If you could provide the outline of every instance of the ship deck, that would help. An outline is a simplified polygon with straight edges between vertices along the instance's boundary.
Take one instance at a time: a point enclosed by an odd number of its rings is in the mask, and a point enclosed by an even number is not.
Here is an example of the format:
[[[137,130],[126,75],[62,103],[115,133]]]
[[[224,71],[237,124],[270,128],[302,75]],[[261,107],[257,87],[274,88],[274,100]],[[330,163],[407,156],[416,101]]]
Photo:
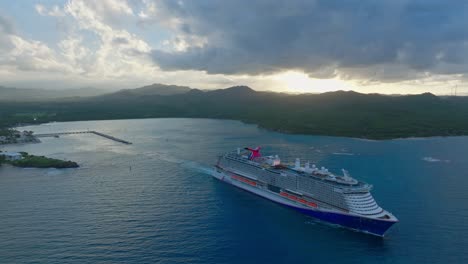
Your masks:
[[[313,173],[308,173],[294,169],[291,165],[289,165],[282,163],[280,165],[274,166],[265,163],[261,163],[250,160],[243,157],[234,153],[228,153],[225,157],[257,167],[261,168],[273,173],[278,174],[290,175],[298,177],[310,177],[314,179],[323,181],[339,188],[345,192],[367,192],[373,187],[365,182],[357,181],[357,183],[351,184],[334,180],[333,180],[325,174]],[[335,176],[335,178],[339,178],[342,176]]]

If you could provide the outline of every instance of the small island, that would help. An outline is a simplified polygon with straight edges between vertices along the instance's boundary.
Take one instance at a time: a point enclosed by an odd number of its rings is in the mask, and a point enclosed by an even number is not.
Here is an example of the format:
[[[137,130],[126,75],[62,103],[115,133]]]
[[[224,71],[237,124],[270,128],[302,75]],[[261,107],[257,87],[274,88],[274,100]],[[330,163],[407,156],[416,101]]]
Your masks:
[[[72,161],[68,161],[40,156],[31,155],[25,152],[14,153],[8,152],[0,152],[0,165],[3,163],[12,165],[17,167],[30,168],[76,168],[80,166],[77,163]]]
[[[0,150],[0,166],[3,164],[9,164],[13,166],[27,168],[76,168],[80,166],[76,162],[50,158],[43,156],[30,155],[29,153],[25,152],[6,152]],[[9,145],[31,143],[40,143],[39,139],[33,135],[33,131],[19,131],[13,128],[4,127],[0,126],[0,145]]]

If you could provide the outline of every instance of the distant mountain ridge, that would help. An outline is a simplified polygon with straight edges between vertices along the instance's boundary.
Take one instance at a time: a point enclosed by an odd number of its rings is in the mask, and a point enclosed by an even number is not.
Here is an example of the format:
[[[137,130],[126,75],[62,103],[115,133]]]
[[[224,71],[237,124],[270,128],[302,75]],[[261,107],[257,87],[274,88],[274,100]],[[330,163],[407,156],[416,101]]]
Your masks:
[[[186,93],[192,90],[192,88],[184,86],[170,85],[161,84],[157,83],[154,84],[132,89],[123,89],[116,92],[110,93],[103,95],[104,97],[109,96],[115,97],[122,96],[139,96],[168,95],[172,95]]]
[[[172,95],[185,93],[195,89],[185,86],[169,85],[154,83],[154,84],[132,89],[123,89],[116,91],[112,91],[87,87],[79,88],[54,90],[50,89],[32,88],[17,88],[0,86],[0,101],[13,101],[18,102],[31,101],[46,100],[65,99],[69,100],[70,98],[77,97],[87,98],[90,97],[104,98],[131,97],[163,95]]]
[[[468,135],[468,97],[439,97],[429,93],[414,95],[397,95],[363,94],[351,91],[340,91],[317,94],[290,94],[256,91],[247,86],[237,86],[215,90],[200,90],[187,87],[157,84],[130,90],[123,90],[94,97],[50,101],[46,102],[0,103],[0,120],[7,124],[34,122],[91,120],[171,117],[231,119],[257,124],[261,127],[287,133],[292,133],[379,139],[413,137]]]
[[[19,101],[17,102],[26,101],[51,100],[54,99],[74,97],[90,97],[100,95],[107,92],[104,90],[88,87],[68,89],[58,90],[41,89],[25,88],[16,88],[0,86],[0,101]]]

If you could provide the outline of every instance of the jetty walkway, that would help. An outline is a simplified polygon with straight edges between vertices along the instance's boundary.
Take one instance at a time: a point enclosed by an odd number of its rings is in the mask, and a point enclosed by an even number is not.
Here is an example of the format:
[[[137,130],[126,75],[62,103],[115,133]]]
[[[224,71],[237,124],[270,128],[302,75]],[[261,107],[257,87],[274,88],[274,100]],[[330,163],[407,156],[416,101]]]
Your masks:
[[[35,137],[58,137],[61,135],[84,134],[93,134],[112,140],[120,143],[127,144],[132,144],[131,142],[121,139],[102,133],[95,131],[90,130],[88,131],[78,131],[64,132],[48,133],[38,134],[34,134]]]

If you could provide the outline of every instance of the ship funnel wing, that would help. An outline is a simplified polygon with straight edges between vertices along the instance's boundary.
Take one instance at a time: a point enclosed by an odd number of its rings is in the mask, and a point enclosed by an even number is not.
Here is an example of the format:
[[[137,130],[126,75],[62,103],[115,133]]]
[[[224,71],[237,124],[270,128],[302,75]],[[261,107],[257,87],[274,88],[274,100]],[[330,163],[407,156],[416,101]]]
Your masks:
[[[250,151],[252,153],[249,155],[249,159],[252,160],[256,158],[261,157],[260,149],[261,149],[260,147],[256,147],[255,149],[247,147],[245,149]]]

